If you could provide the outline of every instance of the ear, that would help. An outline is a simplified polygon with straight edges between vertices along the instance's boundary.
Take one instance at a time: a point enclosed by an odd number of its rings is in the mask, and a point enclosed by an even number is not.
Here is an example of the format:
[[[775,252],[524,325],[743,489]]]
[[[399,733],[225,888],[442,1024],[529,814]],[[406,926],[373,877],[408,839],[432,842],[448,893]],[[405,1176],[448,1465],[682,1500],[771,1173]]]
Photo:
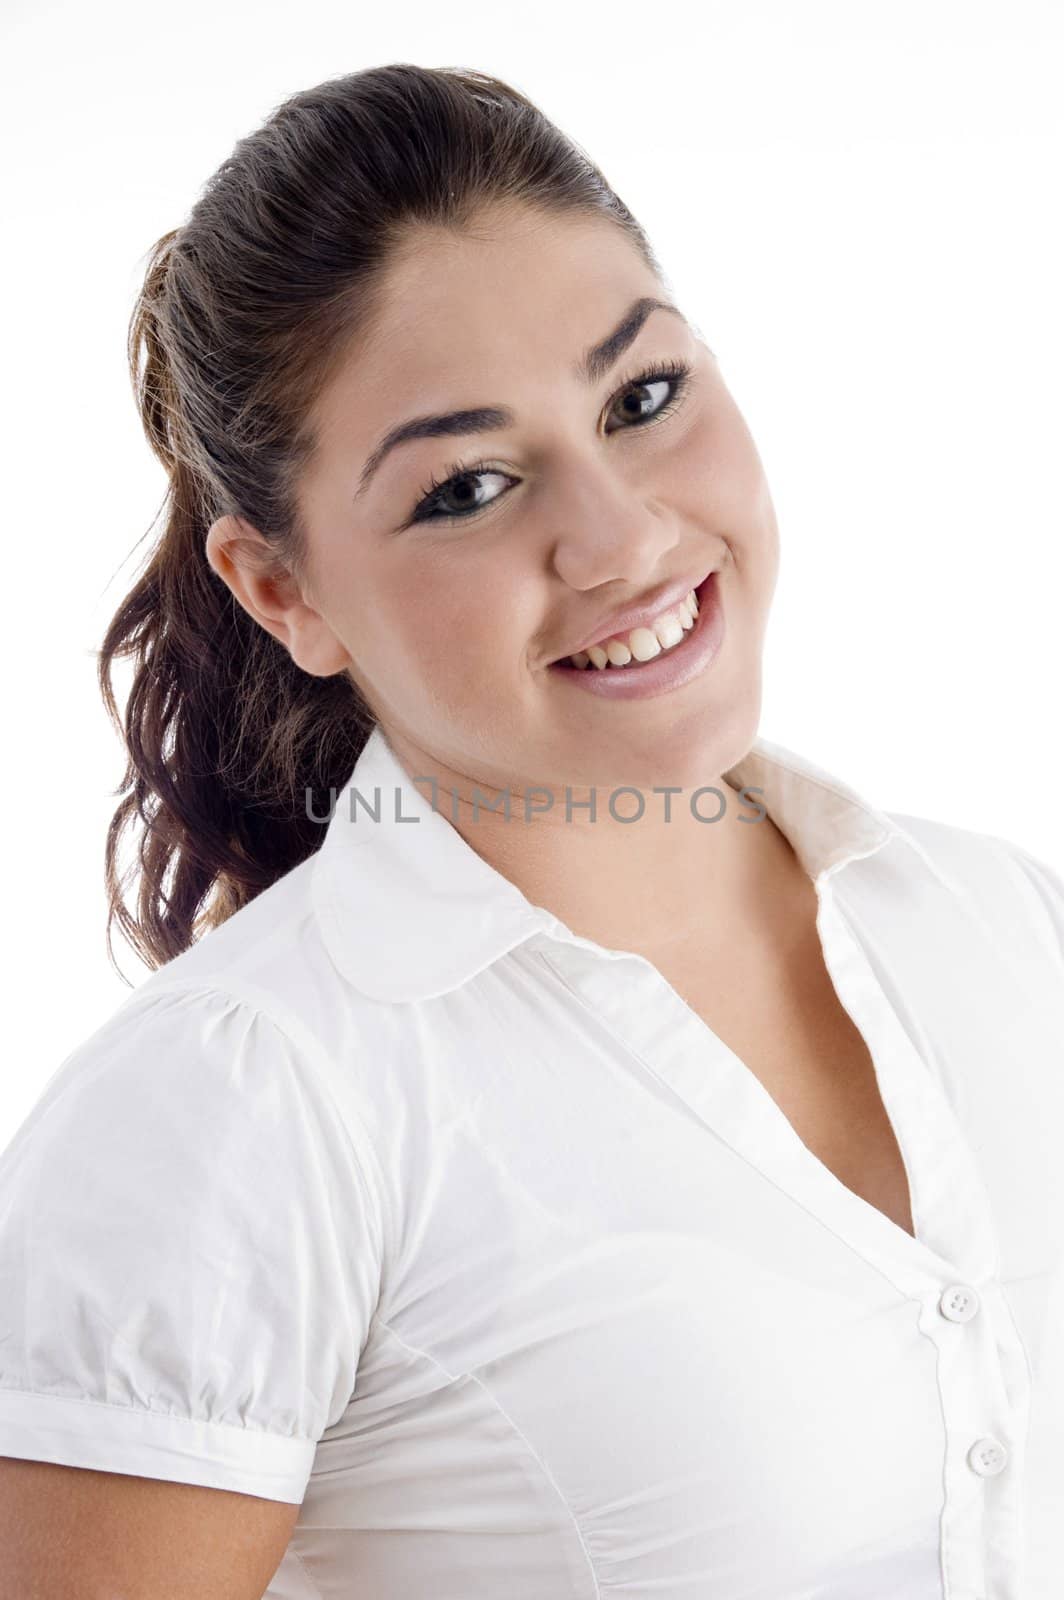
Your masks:
[[[320,613],[305,601],[296,581],[259,530],[232,515],[224,515],[212,524],[205,539],[208,562],[247,613],[286,648],[297,665],[313,676],[330,676],[351,664],[350,655]]]

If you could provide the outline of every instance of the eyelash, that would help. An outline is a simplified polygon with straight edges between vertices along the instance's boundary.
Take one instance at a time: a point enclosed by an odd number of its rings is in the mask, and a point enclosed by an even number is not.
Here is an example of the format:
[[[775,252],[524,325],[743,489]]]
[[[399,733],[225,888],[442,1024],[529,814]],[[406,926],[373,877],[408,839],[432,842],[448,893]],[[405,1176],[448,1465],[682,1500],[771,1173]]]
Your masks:
[[[510,477],[489,463],[479,461],[469,465],[454,463],[446,469],[442,479],[432,478],[413,509],[406,526],[422,523],[444,524],[467,521],[494,505],[505,496],[505,490],[484,506],[473,507],[468,512],[451,512],[440,515],[429,514],[443,491],[462,479],[489,473],[502,477]],[[670,398],[652,415],[634,422],[632,428],[646,427],[677,411],[687,388],[692,369],[690,364],[681,361],[660,362],[624,380],[610,399],[610,408],[626,390],[655,382],[668,381],[673,386]],[[628,427],[619,431],[631,431]]]

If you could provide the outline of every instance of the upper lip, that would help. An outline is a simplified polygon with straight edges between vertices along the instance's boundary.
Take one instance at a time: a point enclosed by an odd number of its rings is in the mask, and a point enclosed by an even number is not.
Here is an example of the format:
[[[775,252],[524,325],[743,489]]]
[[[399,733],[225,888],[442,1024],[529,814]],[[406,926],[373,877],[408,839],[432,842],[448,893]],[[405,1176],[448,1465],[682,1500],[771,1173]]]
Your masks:
[[[583,636],[581,642],[570,644],[551,664],[583,650],[600,640],[628,633],[637,627],[646,626],[685,597],[690,591],[699,588],[717,568],[711,568],[702,572],[700,576],[683,578],[666,582],[642,600],[605,615]]]

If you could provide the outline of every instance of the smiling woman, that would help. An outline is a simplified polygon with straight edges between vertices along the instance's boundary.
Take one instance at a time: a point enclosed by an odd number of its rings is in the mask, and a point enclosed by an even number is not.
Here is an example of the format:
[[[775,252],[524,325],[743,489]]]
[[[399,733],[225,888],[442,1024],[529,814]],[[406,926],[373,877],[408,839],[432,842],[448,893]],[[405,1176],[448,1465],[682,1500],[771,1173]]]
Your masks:
[[[235,147],[182,224],[156,244],[130,327],[130,361],[148,439],[171,476],[166,527],[102,641],[99,680],[129,757],[105,852],[112,916],[153,972],[58,1069],[0,1166],[0,1596],[142,1593],[439,1600],[696,1597],[700,1600],[1051,1600],[1064,1567],[1064,1180],[1057,1146],[1064,1117],[1064,884],[1012,842],[881,810],[819,764],[758,736],[763,644],[780,561],[776,515],[760,455],[712,351],[672,297],[643,230],[595,165],[519,92],[487,74],[397,63],[300,92]],[[138,835],[136,894],[116,868],[126,832]],[[121,657],[134,667],[123,719],[111,678]]]

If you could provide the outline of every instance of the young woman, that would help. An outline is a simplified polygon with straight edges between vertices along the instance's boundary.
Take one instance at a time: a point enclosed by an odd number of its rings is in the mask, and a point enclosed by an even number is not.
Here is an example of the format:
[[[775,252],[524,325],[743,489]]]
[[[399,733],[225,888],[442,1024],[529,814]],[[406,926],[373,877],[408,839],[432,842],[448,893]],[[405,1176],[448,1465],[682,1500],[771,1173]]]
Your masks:
[[[1064,884],[1013,842],[880,809],[810,760],[758,736],[762,650],[778,565],[777,523],[759,455],[710,349],[675,303],[642,230],[595,166],[516,90],[484,74],[397,64],[298,93],[233,151],[180,226],[155,247],[130,334],[145,431],[171,476],[166,529],[103,641],[100,678],[112,712],[111,664],[132,657],[126,789],[106,846],[114,916],[154,972],[61,1066],[0,1160],[0,1592],[422,1599],[1045,1600],[1060,1593],[1064,1488]],[[140,830],[135,902],[116,864],[129,825]]]

